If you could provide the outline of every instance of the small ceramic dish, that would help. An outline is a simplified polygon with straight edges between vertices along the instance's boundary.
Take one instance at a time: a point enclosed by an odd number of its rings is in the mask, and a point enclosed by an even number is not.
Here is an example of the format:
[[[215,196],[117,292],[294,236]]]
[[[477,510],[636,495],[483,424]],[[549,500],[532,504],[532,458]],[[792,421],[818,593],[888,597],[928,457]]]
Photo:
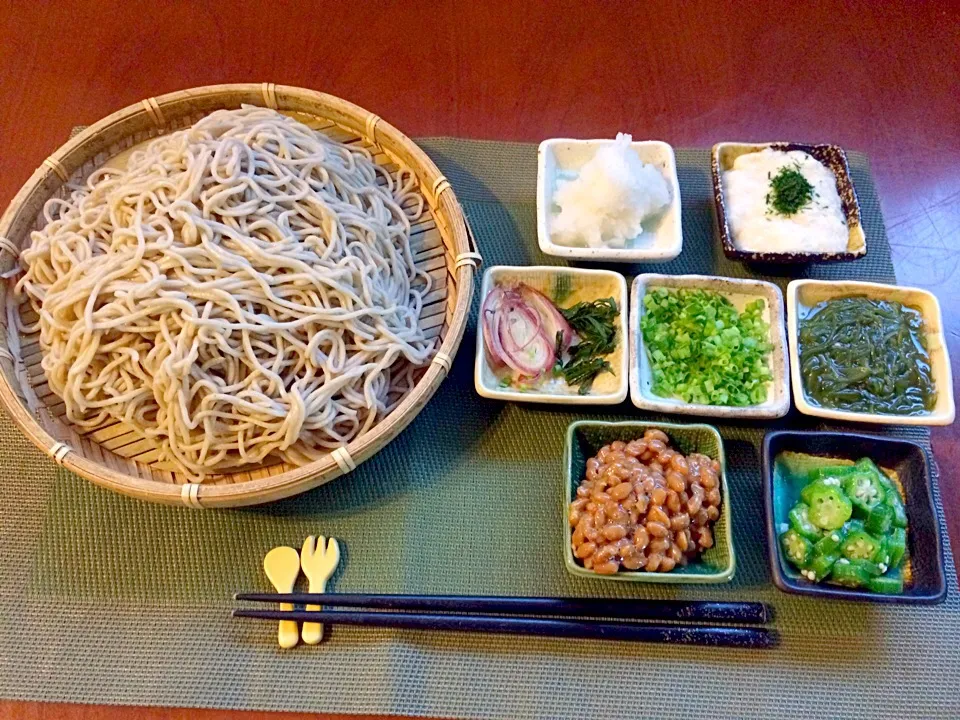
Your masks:
[[[769,433],[764,440],[762,458],[769,558],[774,584],[784,592],[822,597],[880,603],[937,604],[944,600],[946,593],[945,575],[939,523],[935,508],[927,456],[920,446],[908,441],[842,432],[807,432],[780,431]],[[808,581],[783,558],[779,541],[780,528],[788,522],[788,515],[808,481],[805,474],[796,470],[811,469],[819,460],[803,455],[854,461],[867,456],[883,469],[895,471],[904,493],[908,523],[905,567],[909,565],[910,577],[901,595],[888,595]]]
[[[644,236],[637,245],[620,249],[577,247],[555,244],[551,238],[551,225],[554,215],[553,197],[561,174],[576,172],[603,146],[613,144],[613,140],[548,139],[540,143],[538,151],[537,223],[539,248],[546,254],[571,259],[614,262],[660,262],[675,258],[682,249],[681,202],[673,147],[662,141],[638,141],[631,144],[641,160],[659,169],[667,182],[671,197],[669,206],[656,216],[644,222]]]
[[[778,263],[797,263],[843,261],[854,260],[866,254],[866,237],[861,223],[859,203],[850,175],[845,152],[837,145],[822,144],[816,145],[783,142],[763,143],[747,143],[723,142],[713,146],[711,156],[711,168],[716,226],[725,255],[730,258],[755,262]],[[735,160],[742,155],[759,151],[767,148],[787,152],[796,150],[806,152],[830,170],[834,175],[848,229],[848,244],[845,252],[824,252],[816,253],[794,252],[761,252],[742,250],[736,246],[727,217],[726,203],[722,179],[722,173],[732,168]]]
[[[643,410],[660,412],[729,418],[771,419],[784,416],[790,409],[787,350],[782,292],[776,285],[764,281],[696,275],[681,275],[641,274],[634,279],[631,290],[630,311],[630,394],[633,405]],[[656,287],[681,288],[695,288],[715,291],[728,298],[740,312],[749,303],[761,297],[765,302],[763,317],[770,327],[769,338],[773,346],[769,360],[773,378],[769,385],[767,399],[759,405],[740,407],[698,404],[686,402],[678,398],[657,396],[653,391],[650,361],[644,346],[640,323],[644,310],[643,299],[648,289]]]
[[[736,560],[732,537],[730,495],[726,474],[725,456],[722,439],[716,428],[705,424],[677,424],[663,423],[584,421],[572,422],[568,427],[565,446],[562,516],[565,566],[574,575],[601,580],[671,584],[722,583],[733,579],[736,567]],[[713,527],[715,545],[685,566],[678,566],[670,572],[620,571],[612,575],[600,575],[584,568],[574,556],[571,543],[572,529],[567,519],[567,510],[585,473],[587,460],[597,454],[601,447],[617,440],[627,442],[642,437],[645,431],[652,428],[660,429],[669,436],[671,446],[685,454],[699,452],[720,462],[721,502],[720,515]]]
[[[542,266],[521,267],[491,266],[483,274],[477,328],[475,368],[474,376],[477,393],[484,397],[519,402],[536,402],[558,404],[601,405],[617,404],[625,400],[628,392],[628,373],[627,290],[625,278],[621,274],[606,270]],[[618,341],[615,351],[606,358],[615,371],[597,375],[588,394],[580,396],[576,388],[565,390],[548,389],[523,391],[510,387],[504,387],[491,367],[485,350],[482,328],[482,305],[489,292],[499,283],[521,283],[527,284],[554,301],[559,290],[568,294],[558,303],[560,307],[567,308],[579,302],[614,297],[620,309],[618,320]]]
[[[804,414],[844,421],[899,425],[949,425],[954,421],[955,415],[952,375],[943,328],[939,304],[934,294],[921,289],[857,281],[826,281],[805,279],[791,281],[787,288],[787,306],[792,390],[795,406]],[[803,383],[799,359],[799,323],[816,304],[827,300],[850,296],[864,296],[871,299],[896,301],[919,309],[923,317],[927,345],[933,377],[937,390],[937,401],[933,411],[920,415],[872,414],[822,407],[807,397]]]

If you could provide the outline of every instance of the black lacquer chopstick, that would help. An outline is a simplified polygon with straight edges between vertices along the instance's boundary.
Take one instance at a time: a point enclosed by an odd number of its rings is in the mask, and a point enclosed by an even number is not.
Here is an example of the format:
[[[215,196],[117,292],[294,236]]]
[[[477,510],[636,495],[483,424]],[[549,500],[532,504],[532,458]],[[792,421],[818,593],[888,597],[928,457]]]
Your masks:
[[[569,615],[581,617],[605,617],[640,620],[659,620],[733,622],[748,624],[770,622],[772,610],[763,603],[751,602],[691,601],[627,599],[526,597],[393,595],[350,593],[308,594],[240,593],[234,596],[236,600],[259,602],[306,604],[400,610],[521,615]]]
[[[269,620],[290,620],[319,623],[420,630],[493,633],[577,639],[588,639],[667,643],[722,647],[765,648],[775,646],[778,642],[777,632],[763,628],[713,627],[698,625],[666,625],[611,621],[607,622],[519,617],[504,617],[477,615],[419,614],[402,612],[330,611],[289,611],[238,609],[233,611],[233,616]]]

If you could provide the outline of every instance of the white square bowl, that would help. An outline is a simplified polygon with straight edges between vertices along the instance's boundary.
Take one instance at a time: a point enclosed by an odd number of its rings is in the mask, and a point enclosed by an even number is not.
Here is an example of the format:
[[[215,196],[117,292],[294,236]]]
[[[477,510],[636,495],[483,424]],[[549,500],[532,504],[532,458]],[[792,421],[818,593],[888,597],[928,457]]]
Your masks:
[[[540,143],[538,150],[537,218],[539,247],[545,254],[573,259],[614,262],[659,262],[675,258],[682,250],[681,202],[673,147],[663,141],[638,141],[631,144],[640,159],[660,170],[666,180],[670,193],[670,204],[659,215],[644,222],[645,235],[649,233],[651,239],[636,247],[618,248],[594,248],[565,246],[554,243],[551,236],[553,198],[560,173],[578,171],[602,146],[613,144],[613,140],[548,139]]]
[[[630,393],[633,404],[643,410],[724,418],[773,419],[786,415],[790,407],[787,349],[783,297],[779,287],[771,283],[757,280],[695,275],[640,274],[635,278],[632,285],[630,303]],[[651,368],[644,346],[640,323],[644,311],[643,298],[649,288],[658,287],[712,290],[728,298],[740,312],[748,303],[760,298],[766,301],[762,317],[770,325],[769,338],[772,348],[769,360],[772,377],[768,387],[767,399],[761,404],[743,407],[709,405],[686,402],[677,398],[662,397],[653,393]]]
[[[523,282],[553,299],[556,280],[563,275],[569,276],[572,293],[560,305],[569,307],[578,302],[613,297],[619,305],[618,330],[618,343],[615,351],[607,358],[615,373],[603,373],[595,379],[588,395],[537,390],[523,391],[500,386],[499,380],[488,363],[484,346],[482,317],[478,315],[475,366],[475,389],[483,397],[519,402],[533,402],[578,405],[608,405],[622,403],[628,395],[628,370],[629,360],[627,322],[627,309],[628,293],[625,279],[621,274],[606,270],[543,266],[518,267],[510,266],[491,266],[484,272],[480,295],[480,312],[485,298],[498,282]]]
[[[788,324],[790,348],[791,380],[794,401],[799,411],[808,415],[846,421],[898,425],[950,425],[955,419],[955,407],[951,368],[944,336],[940,307],[937,298],[931,293],[922,289],[858,281],[826,281],[805,279],[791,281],[787,287]],[[930,356],[932,373],[937,390],[937,402],[933,411],[920,415],[873,414],[827,408],[816,405],[807,399],[800,370],[798,334],[799,322],[818,302],[851,295],[864,296],[871,299],[895,301],[918,308],[923,318],[928,352]]]

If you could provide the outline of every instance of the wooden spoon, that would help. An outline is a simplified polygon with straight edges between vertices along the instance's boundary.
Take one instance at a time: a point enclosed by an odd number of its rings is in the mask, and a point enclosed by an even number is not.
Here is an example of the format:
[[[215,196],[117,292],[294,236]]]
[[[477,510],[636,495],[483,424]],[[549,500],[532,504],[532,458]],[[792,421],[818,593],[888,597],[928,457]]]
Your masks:
[[[263,564],[266,575],[278,593],[289,593],[293,592],[296,581],[300,573],[300,558],[298,552],[293,548],[286,546],[280,546],[269,551],[265,557]],[[297,623],[291,620],[280,620],[278,634],[278,641],[281,648],[290,648],[295,646],[299,639],[299,629]],[[293,604],[287,603],[280,603],[280,610],[289,611],[295,610]]]

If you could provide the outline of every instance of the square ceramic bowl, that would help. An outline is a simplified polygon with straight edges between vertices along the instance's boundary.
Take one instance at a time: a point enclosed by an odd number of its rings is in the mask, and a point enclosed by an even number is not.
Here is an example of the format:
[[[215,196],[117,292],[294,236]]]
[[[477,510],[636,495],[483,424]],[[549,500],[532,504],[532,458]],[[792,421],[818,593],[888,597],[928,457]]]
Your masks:
[[[928,461],[923,448],[911,442],[889,438],[841,432],[806,432],[780,431],[768,433],[764,441],[762,459],[769,557],[774,584],[784,592],[824,597],[882,603],[933,604],[942,602],[947,594],[939,523],[933,499]],[[804,471],[839,458],[854,461],[867,456],[881,468],[895,471],[904,493],[908,524],[907,535],[908,547],[906,556],[912,577],[901,595],[885,595],[863,590],[809,582],[782,557],[779,541],[779,531],[807,481]],[[789,453],[803,453],[817,458],[790,457]]]
[[[663,423],[585,421],[572,422],[568,427],[565,445],[562,518],[565,566],[572,574],[595,579],[634,582],[662,583],[666,584],[721,583],[731,580],[735,574],[736,560],[732,537],[730,497],[722,438],[716,428],[705,424],[677,424]],[[583,567],[573,555],[571,541],[572,529],[567,519],[567,510],[585,473],[587,460],[592,457],[605,445],[617,440],[626,442],[642,437],[644,432],[652,428],[660,429],[669,436],[671,446],[686,454],[698,452],[718,460],[721,467],[721,513],[713,528],[715,545],[684,567],[679,566],[667,573],[639,571],[620,571],[613,575],[599,575]]]
[[[625,278],[621,274],[606,270],[543,266],[520,267],[504,266],[491,266],[484,273],[481,287],[479,316],[477,322],[476,356],[474,377],[476,390],[482,397],[520,402],[536,402],[558,404],[599,405],[617,404],[625,400],[628,392],[627,305],[628,298]],[[620,307],[617,347],[608,359],[615,372],[601,374],[595,379],[589,394],[580,396],[576,390],[569,392],[553,392],[546,390],[523,391],[501,386],[499,379],[490,366],[485,349],[482,330],[482,302],[497,283],[524,283],[545,294],[548,298],[555,299],[558,291],[570,293],[558,304],[565,309],[579,302],[613,297]]]
[[[540,143],[538,151],[537,223],[539,247],[545,254],[573,259],[614,262],[660,262],[675,258],[682,250],[681,203],[674,151],[669,144],[659,141],[633,141],[632,147],[642,161],[659,169],[667,182],[671,197],[669,206],[656,216],[644,222],[644,235],[650,236],[634,246],[620,249],[576,247],[555,244],[551,238],[551,225],[554,214],[553,197],[561,175],[576,172],[603,146],[613,144],[613,140],[548,139]]]
[[[866,237],[861,224],[859,203],[850,175],[845,152],[837,145],[822,144],[816,145],[783,142],[763,143],[722,142],[713,146],[711,156],[711,168],[716,226],[725,255],[730,258],[756,262],[781,263],[798,263],[854,260],[866,254]],[[735,160],[742,155],[769,148],[786,152],[797,150],[808,153],[830,170],[835,175],[837,188],[848,227],[848,243],[846,251],[813,253],[793,252],[761,252],[742,250],[735,245],[727,217],[726,201],[722,179],[722,173],[732,168]]]
[[[776,285],[764,281],[696,275],[679,275],[641,274],[634,279],[631,290],[630,313],[630,394],[633,404],[640,409],[659,412],[730,418],[772,419],[784,416],[790,409],[787,350],[782,292]],[[759,405],[740,407],[709,405],[686,402],[678,398],[662,397],[653,393],[652,376],[649,358],[645,350],[640,321],[644,311],[643,299],[648,289],[657,287],[712,290],[726,296],[741,312],[748,303],[761,297],[765,302],[763,317],[770,326],[769,339],[773,346],[769,360],[773,378],[769,385],[767,399]]]
[[[906,425],[950,425],[955,419],[955,407],[951,367],[944,334],[939,304],[934,294],[921,289],[865,282],[845,281],[794,280],[789,283],[787,289],[788,330],[790,349],[791,380],[794,402],[799,411],[805,414],[837,420],[881,424]],[[799,323],[816,304],[827,300],[849,296],[864,296],[872,299],[894,301],[919,308],[923,318],[933,377],[937,388],[937,401],[933,411],[920,415],[909,416],[888,414],[874,414],[827,408],[818,405],[808,398],[804,389],[799,359]]]

